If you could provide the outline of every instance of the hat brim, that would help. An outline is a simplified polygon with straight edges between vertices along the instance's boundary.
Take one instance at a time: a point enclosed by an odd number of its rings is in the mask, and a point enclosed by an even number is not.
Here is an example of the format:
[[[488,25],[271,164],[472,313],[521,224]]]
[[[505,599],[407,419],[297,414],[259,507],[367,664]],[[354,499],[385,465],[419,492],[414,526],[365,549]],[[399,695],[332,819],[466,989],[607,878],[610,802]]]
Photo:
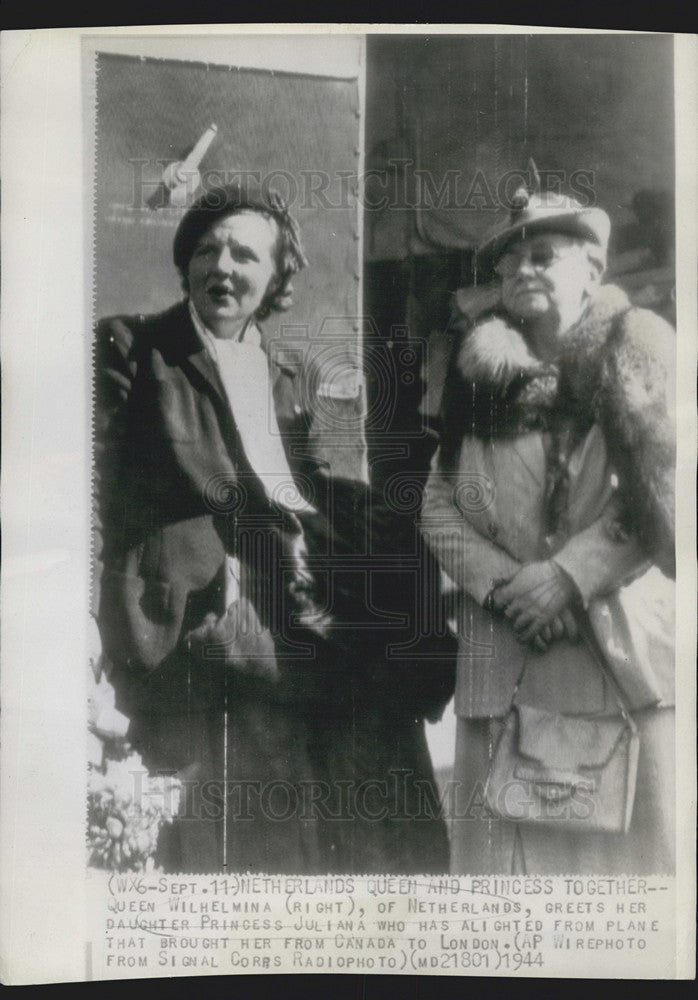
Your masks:
[[[492,268],[510,243],[517,238],[522,238],[531,233],[548,232],[559,233],[586,240],[597,244],[602,248],[606,246],[610,232],[610,219],[602,209],[595,208],[575,210],[563,213],[552,207],[549,211],[537,209],[534,216],[523,212],[521,218],[494,233],[477,249],[475,260],[479,268]]]

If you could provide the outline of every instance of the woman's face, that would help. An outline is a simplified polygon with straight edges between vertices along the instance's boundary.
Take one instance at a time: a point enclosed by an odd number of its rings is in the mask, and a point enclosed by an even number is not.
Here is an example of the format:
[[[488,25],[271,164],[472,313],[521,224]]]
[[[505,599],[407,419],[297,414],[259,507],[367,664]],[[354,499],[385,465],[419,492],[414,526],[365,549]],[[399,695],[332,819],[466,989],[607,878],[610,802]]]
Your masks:
[[[526,321],[558,317],[562,328],[566,329],[580,317],[587,297],[599,281],[600,273],[589,259],[583,242],[562,234],[552,233],[539,233],[519,240],[509,245],[495,267],[502,280],[502,300],[505,308],[513,318]]]
[[[189,296],[201,320],[214,335],[224,337],[234,335],[245,321],[258,309],[276,272],[275,252],[278,236],[277,223],[258,212],[246,210],[233,213],[220,219],[207,230],[197,243],[188,266],[187,277]]]

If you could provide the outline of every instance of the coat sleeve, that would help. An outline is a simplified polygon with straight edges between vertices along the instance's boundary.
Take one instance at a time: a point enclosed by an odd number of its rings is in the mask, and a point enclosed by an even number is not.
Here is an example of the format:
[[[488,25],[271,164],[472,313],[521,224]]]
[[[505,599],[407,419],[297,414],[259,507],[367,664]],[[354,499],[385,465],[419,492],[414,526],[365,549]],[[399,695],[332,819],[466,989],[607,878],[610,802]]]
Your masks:
[[[420,522],[421,529],[427,543],[437,559],[440,566],[458,588],[466,591],[482,605],[491,590],[498,582],[510,579],[522,565],[501,548],[479,533],[463,516],[454,503],[452,482],[439,469],[437,452],[426,486]]]
[[[554,556],[554,560],[573,580],[586,607],[591,599],[615,590],[635,577],[650,565],[636,537],[618,537],[615,505],[612,501],[601,516],[592,524],[569,539],[559,552]]]

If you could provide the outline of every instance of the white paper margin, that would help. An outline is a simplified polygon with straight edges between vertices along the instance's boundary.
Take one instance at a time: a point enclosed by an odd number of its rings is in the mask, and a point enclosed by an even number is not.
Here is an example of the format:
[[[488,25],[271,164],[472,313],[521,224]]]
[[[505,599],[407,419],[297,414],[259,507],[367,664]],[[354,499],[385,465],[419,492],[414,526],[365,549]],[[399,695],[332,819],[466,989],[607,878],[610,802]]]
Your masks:
[[[564,29],[490,26],[306,25],[293,24],[11,31],[2,35],[2,279],[3,422],[2,711],[0,799],[0,976],[4,983],[75,981],[85,978],[85,943],[88,937],[84,857],[85,777],[85,690],[88,607],[90,377],[83,272],[85,256],[85,212],[93,194],[83,186],[83,108],[81,41],[88,34],[192,36],[235,32],[241,35],[288,32],[297,34],[383,32],[475,33],[542,30],[558,34]],[[696,37],[676,36],[678,263],[678,359],[679,419],[677,547],[681,579],[677,592],[679,686],[677,738],[679,829],[676,977],[695,975],[695,639],[696,271]]]

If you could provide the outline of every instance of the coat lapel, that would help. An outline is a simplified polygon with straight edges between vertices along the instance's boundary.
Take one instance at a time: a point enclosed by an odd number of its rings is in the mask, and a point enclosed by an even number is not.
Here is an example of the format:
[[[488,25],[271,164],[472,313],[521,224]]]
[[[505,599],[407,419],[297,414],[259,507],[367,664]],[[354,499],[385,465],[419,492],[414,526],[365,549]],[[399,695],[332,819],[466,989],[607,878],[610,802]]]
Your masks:
[[[235,356],[226,366],[226,386],[217,367],[195,329],[186,303],[180,303],[168,316],[168,341],[171,346],[171,360],[178,364],[193,384],[201,386],[211,396],[219,416],[229,452],[231,442],[241,445],[248,464],[260,480],[267,495],[280,506],[294,512],[312,510],[296,487],[289,468],[277,423],[273,403],[267,356],[261,347],[251,340],[236,344]]]
[[[541,488],[545,488],[545,458],[540,433],[536,432],[535,434],[515,438],[513,442],[513,453],[520,464],[524,476]]]
[[[168,338],[171,342],[172,358],[198,385],[203,386],[219,408],[228,409],[225,391],[216,367],[193,325],[186,302],[177,305],[169,315]]]
[[[219,402],[225,403],[225,393],[217,370],[205,347],[201,346],[201,348],[193,352],[188,356],[186,361],[191,367],[195,369],[199,376],[207,386],[208,390],[216,397]]]

